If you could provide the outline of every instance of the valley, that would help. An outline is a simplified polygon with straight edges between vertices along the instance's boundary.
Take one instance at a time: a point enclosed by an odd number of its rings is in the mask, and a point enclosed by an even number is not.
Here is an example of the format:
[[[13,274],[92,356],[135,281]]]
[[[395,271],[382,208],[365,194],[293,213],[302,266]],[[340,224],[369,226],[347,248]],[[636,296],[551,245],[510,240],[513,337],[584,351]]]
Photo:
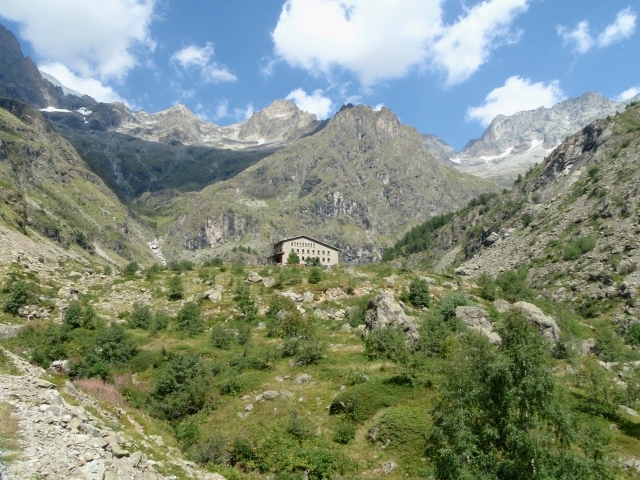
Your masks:
[[[40,74],[10,31],[0,28],[0,290],[0,478],[33,479],[161,480],[486,478],[635,479],[640,472],[640,98],[615,103],[593,92],[551,106],[495,118],[483,135],[458,152],[434,135],[421,134],[386,107],[347,104],[323,122],[288,100],[279,100],[226,128],[203,120],[181,104],[157,113],[133,110],[122,103],[100,103]],[[306,261],[283,266],[266,264],[276,242],[301,233],[340,249],[339,266]]]

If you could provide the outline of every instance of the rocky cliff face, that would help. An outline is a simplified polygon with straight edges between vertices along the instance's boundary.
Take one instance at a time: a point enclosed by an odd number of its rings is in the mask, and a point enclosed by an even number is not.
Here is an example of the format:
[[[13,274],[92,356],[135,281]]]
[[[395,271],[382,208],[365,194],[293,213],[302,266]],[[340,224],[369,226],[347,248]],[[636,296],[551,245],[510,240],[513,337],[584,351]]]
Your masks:
[[[151,229],[130,212],[96,174],[92,173],[86,164],[69,143],[57,134],[41,113],[16,100],[1,99],[0,106],[0,197],[4,202],[0,205],[1,223],[25,233],[31,231],[52,242],[54,247],[73,247],[78,255],[99,255],[118,264],[126,258],[136,258],[150,261],[153,257],[146,243],[154,238]]]
[[[363,261],[378,258],[380,248],[409,227],[434,215],[454,210],[481,193],[496,189],[490,184],[459,173],[434,159],[429,153],[415,129],[400,124],[395,114],[386,108],[377,113],[369,107],[361,106],[343,109],[319,132],[303,139],[252,166],[231,180],[213,185],[187,198],[176,198],[167,208],[174,213],[173,220],[168,226],[166,248],[173,251],[206,249],[202,254],[221,252],[233,241],[243,241],[266,254],[272,242],[281,237],[304,233],[340,246],[346,259]]]
[[[25,102],[37,108],[45,108],[49,106],[60,108],[76,109],[94,104],[96,101],[87,96],[79,97],[72,95],[65,95],[61,88],[55,86],[47,80],[43,79],[37,67],[30,57],[24,57],[19,43],[13,33],[0,24],[0,97],[14,98]]]

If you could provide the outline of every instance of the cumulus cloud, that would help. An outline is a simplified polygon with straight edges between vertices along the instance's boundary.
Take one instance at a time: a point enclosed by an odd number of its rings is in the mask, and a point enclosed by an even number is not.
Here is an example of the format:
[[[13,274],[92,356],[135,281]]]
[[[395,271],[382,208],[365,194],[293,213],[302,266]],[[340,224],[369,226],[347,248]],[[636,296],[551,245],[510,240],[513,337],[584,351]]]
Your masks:
[[[575,52],[582,54],[586,53],[595,47],[603,48],[607,47],[616,42],[621,41],[632,36],[635,31],[636,23],[636,15],[630,7],[618,12],[615,21],[607,26],[601,33],[594,36],[589,30],[589,24],[587,20],[581,21],[572,31],[561,25],[557,27],[557,32],[562,38],[565,46],[572,45]]]
[[[99,80],[94,78],[78,76],[64,65],[60,63],[52,63],[39,66],[40,70],[53,76],[64,86],[90,96],[98,101],[107,103],[118,102],[123,102],[130,107],[133,106],[122,98],[114,91],[112,87],[105,85]]]
[[[324,91],[320,89],[315,90],[311,95],[308,95],[301,87],[289,93],[286,97],[286,100],[292,101],[302,110],[316,115],[320,120],[328,118],[333,113],[332,106],[332,100],[324,96]]]
[[[636,86],[631,87],[620,94],[616,99],[618,102],[622,102],[630,99],[640,94],[640,85]]]
[[[203,48],[196,45],[189,45],[174,53],[171,58],[171,62],[186,71],[197,71],[204,82],[208,83],[229,82],[236,81],[237,77],[226,69],[226,67],[218,65],[216,62],[212,61],[214,54],[214,48],[212,43],[208,42]]]
[[[239,122],[249,119],[254,114],[254,108],[252,103],[249,103],[245,108],[230,108],[228,99],[221,99],[213,109],[206,106],[199,102],[195,107],[194,111],[201,119],[209,122],[214,121],[220,121],[229,120]]]
[[[154,16],[154,10],[157,0],[69,0],[61,1],[39,0],[3,0],[0,4],[0,15],[19,24],[21,37],[30,42],[38,59],[45,64],[60,63],[83,78],[96,77],[104,80],[115,79],[122,80],[132,68],[139,64],[139,50],[153,51],[156,45],[150,34],[149,28]]]
[[[453,23],[444,24],[442,6],[443,0],[309,0],[286,0],[272,36],[275,54],[290,65],[303,68],[315,74],[329,76],[338,68],[356,73],[365,87],[381,80],[403,77],[413,69],[431,68],[445,73],[448,85],[465,81],[487,60],[492,50],[505,43],[517,41],[519,35],[512,28],[515,17],[526,9],[530,0],[486,0],[470,8]]]
[[[509,116],[521,111],[532,110],[542,106],[550,107],[567,98],[556,80],[546,83],[542,82],[532,83],[530,79],[524,79],[518,76],[513,76],[506,80],[504,86],[496,88],[487,95],[483,104],[475,107],[470,107],[467,111],[467,121],[478,121],[486,128],[498,114]]]

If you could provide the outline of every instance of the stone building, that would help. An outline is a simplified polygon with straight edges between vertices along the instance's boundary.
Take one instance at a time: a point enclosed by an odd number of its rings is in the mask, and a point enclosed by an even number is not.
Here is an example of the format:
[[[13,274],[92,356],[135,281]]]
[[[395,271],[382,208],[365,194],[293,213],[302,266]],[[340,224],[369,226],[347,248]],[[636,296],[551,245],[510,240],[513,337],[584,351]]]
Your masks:
[[[302,235],[281,240],[273,245],[273,253],[268,260],[270,264],[275,264],[286,265],[289,255],[292,251],[296,253],[302,262],[309,257],[314,258],[319,258],[322,265],[329,266],[338,265],[340,249],[336,247],[307,236]]]

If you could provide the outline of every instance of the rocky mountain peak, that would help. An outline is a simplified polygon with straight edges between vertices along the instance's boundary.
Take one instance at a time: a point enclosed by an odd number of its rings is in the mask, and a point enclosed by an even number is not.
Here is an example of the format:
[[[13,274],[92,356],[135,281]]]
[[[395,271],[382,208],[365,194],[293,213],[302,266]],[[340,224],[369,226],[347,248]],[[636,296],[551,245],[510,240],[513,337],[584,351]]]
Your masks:
[[[396,114],[384,107],[379,111],[375,111],[372,107],[364,105],[359,105],[342,109],[328,122],[326,129],[331,134],[337,134],[342,137],[345,136],[359,141],[369,137],[374,137],[381,142],[387,141],[397,137],[400,130],[400,123]]]

